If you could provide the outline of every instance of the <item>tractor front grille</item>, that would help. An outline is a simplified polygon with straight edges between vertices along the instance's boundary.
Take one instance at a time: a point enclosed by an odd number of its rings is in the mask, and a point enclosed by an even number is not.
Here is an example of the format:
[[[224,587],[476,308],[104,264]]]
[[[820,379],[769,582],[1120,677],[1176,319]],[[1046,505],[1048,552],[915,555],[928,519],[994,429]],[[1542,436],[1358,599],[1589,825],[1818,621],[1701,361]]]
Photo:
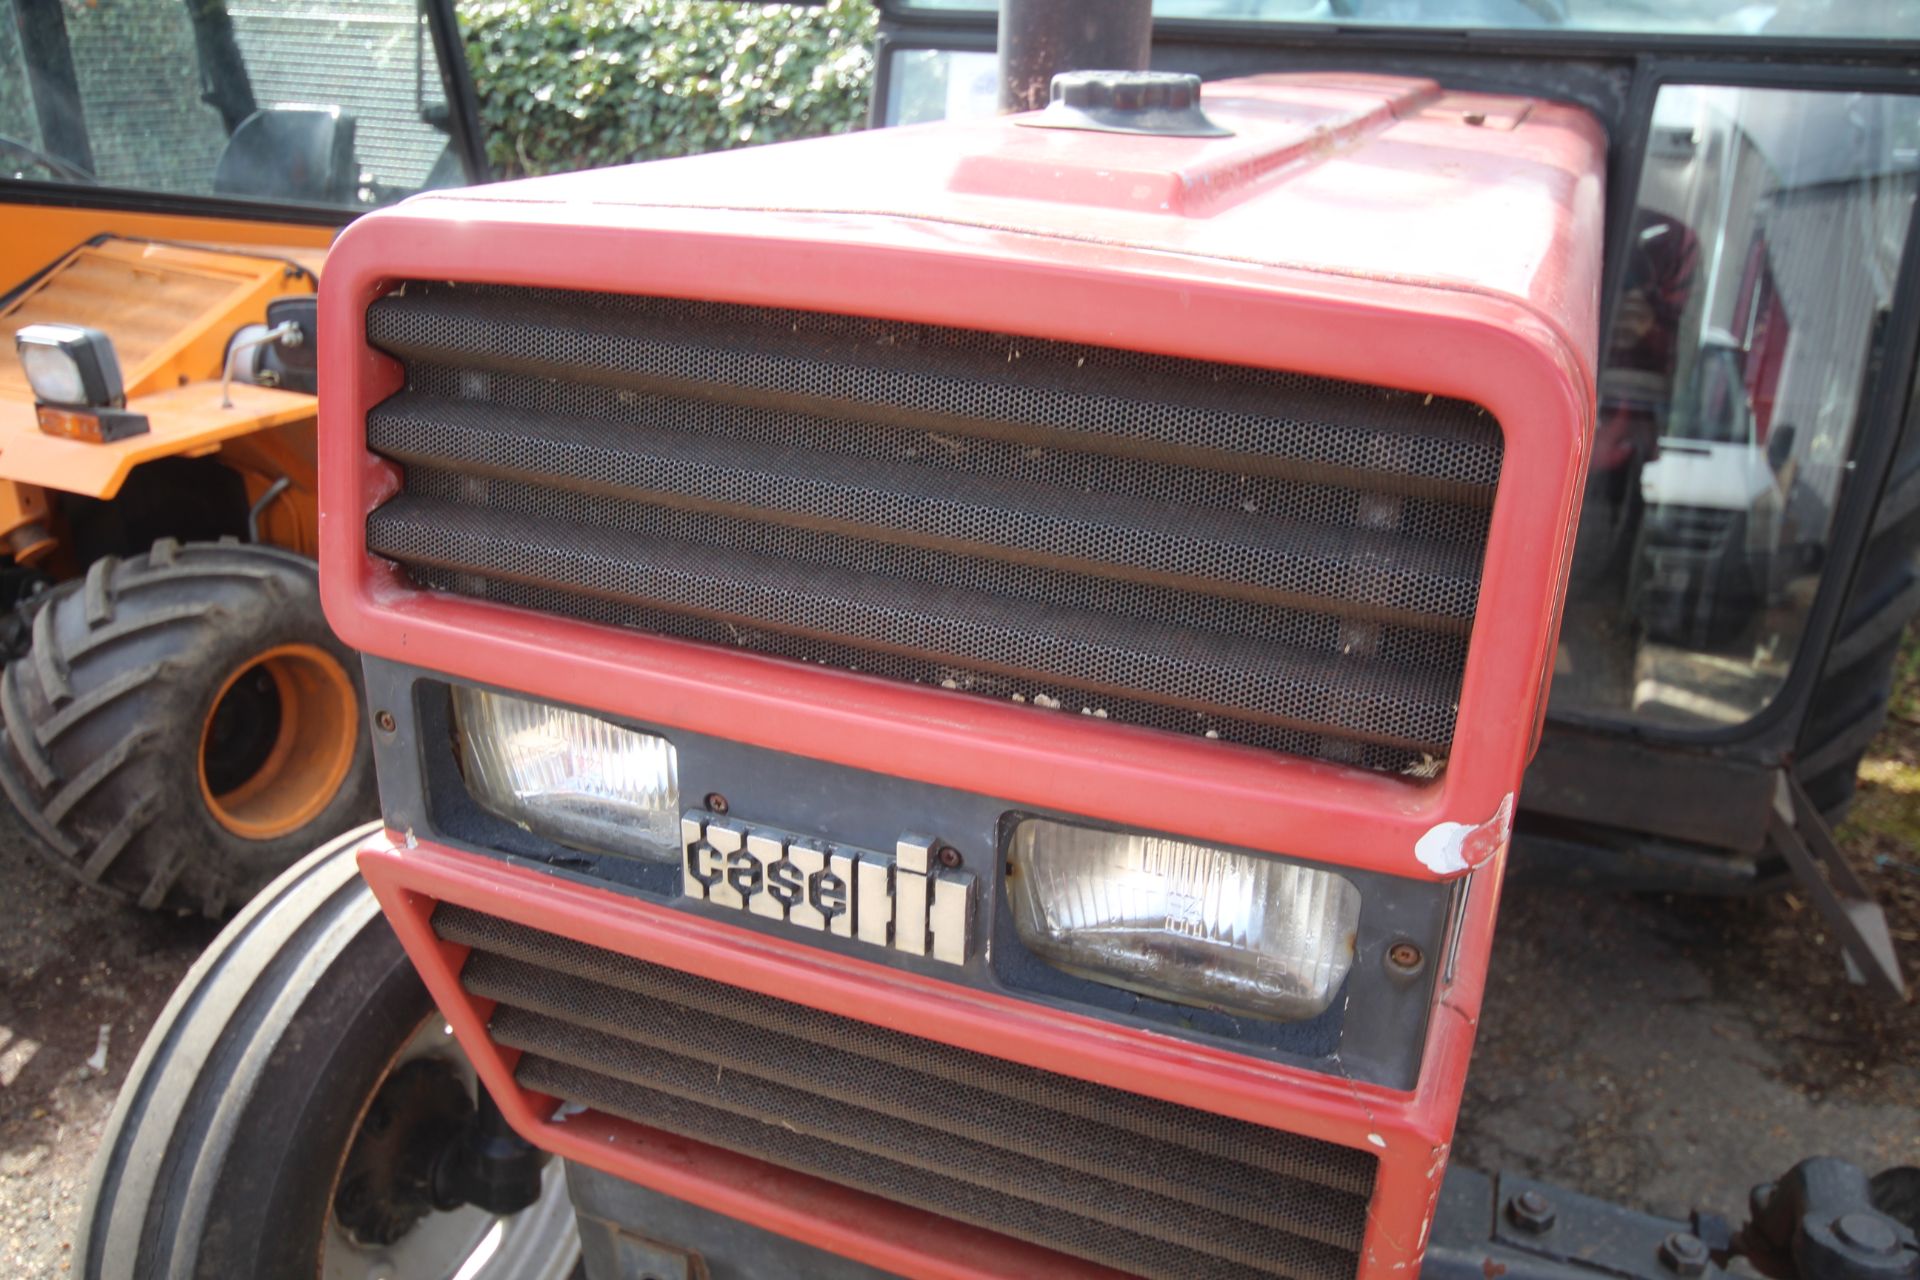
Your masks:
[[[1357,1268],[1376,1165],[1370,1154],[1043,1071],[828,1013],[625,956],[444,903],[431,918],[440,938],[470,948],[460,979],[471,996],[494,1003],[488,1032],[498,1044],[521,1051],[516,1079],[530,1090],[1138,1275],[1160,1278],[1350,1280]]]
[[[1388,770],[1427,770],[1448,751],[1503,447],[1497,423],[1470,403],[1286,373],[989,333],[823,314],[645,297],[414,282],[370,307],[368,340],[405,363],[406,387],[368,414],[368,445],[405,467],[404,490],[369,516],[368,544],[432,589],[850,670]]]

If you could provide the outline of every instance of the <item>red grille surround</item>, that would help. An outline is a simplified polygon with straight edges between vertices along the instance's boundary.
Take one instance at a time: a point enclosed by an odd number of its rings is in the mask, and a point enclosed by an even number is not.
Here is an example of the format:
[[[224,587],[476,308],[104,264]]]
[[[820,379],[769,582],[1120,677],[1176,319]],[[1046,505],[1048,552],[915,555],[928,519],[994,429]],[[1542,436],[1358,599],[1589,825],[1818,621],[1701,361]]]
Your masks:
[[[1004,164],[1030,164],[1035,132],[1000,122],[955,130],[945,169],[924,173],[932,147],[911,129],[430,195],[356,221],[331,252],[323,285],[321,447],[323,597],[329,619],[348,644],[399,661],[429,660],[450,675],[812,757],[1135,827],[1423,879],[1449,879],[1495,851],[1538,729],[1591,425],[1603,137],[1577,109],[1531,102],[1518,129],[1476,127],[1431,82],[1368,77],[1276,77],[1208,87],[1209,110],[1243,134],[1217,161],[1187,140],[1080,135],[1057,202],[964,195],[992,147]],[[833,312],[1269,368],[1474,402],[1501,424],[1506,443],[1446,770],[1426,786],[1245,746],[1036,709],[428,591],[367,547],[367,516],[401,490],[399,469],[367,448],[368,412],[403,386],[402,365],[367,344],[368,307],[407,279],[610,292]],[[1141,142],[1184,183],[1244,186],[1239,203],[1197,217],[1091,207],[1075,183],[1141,168]],[[1421,858],[1423,836],[1491,824],[1460,857]],[[1283,155],[1321,160],[1286,182],[1270,181]],[[1234,165],[1232,157],[1263,146],[1261,166]],[[1295,123],[1322,118],[1326,135]]]

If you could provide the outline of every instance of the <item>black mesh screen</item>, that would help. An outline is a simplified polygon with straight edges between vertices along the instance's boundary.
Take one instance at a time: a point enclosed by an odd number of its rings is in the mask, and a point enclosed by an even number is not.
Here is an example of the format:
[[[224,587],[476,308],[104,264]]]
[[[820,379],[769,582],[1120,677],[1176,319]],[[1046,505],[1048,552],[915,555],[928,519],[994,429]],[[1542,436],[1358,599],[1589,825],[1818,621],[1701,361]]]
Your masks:
[[[782,310],[661,299],[415,282],[370,308],[368,339],[406,363],[407,386],[368,415],[369,445],[406,467],[405,491],[369,517],[368,543],[434,589],[1010,700],[1393,770],[1430,772],[1447,753],[1503,444],[1495,422],[1464,402],[1277,372],[987,333]]]
[[[469,910],[442,905],[432,919],[441,938],[471,947],[461,980],[473,995],[496,1002],[489,1029],[497,1042],[521,1051],[518,1079],[537,1091],[1140,1275],[1168,1277],[1287,1277],[1293,1280],[1349,1280],[1356,1270],[1376,1162],[1366,1153],[1093,1084],[863,1023],[613,953]]]

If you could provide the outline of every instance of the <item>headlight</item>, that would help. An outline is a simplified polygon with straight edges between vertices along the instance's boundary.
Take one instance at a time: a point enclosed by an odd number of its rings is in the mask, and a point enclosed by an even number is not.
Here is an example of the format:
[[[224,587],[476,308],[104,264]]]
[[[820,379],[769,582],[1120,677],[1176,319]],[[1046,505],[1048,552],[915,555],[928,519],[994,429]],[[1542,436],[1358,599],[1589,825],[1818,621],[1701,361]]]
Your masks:
[[[122,407],[125,399],[121,373],[110,338],[98,330],[75,325],[41,323],[25,326],[16,332],[16,348],[28,382],[37,401],[57,406],[104,408]]]
[[[570,846],[678,863],[677,753],[670,741],[629,730],[590,715],[488,691],[459,686],[454,693],[454,711],[466,783],[480,806],[537,834]]]
[[[1236,853],[1158,837],[1107,832],[1038,818],[1021,821],[1011,842],[1008,890],[1018,934],[1029,948],[1062,970],[1161,999],[1272,1019],[1306,1019],[1324,1011],[1351,968],[1361,901],[1359,890],[1339,875],[1269,857]]]

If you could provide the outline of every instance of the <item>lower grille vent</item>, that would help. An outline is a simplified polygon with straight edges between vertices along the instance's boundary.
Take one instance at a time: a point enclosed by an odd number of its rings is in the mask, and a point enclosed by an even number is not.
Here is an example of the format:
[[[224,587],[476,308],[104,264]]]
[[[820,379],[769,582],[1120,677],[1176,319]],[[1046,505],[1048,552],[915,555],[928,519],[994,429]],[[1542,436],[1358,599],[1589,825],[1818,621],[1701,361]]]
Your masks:
[[[432,917],[441,938],[472,948],[461,978],[471,995],[496,1002],[489,1030],[497,1043],[522,1051],[516,1076],[529,1089],[1145,1277],[1349,1279],[1356,1271],[1376,1162],[1368,1154],[962,1050],[633,959],[445,904]]]

